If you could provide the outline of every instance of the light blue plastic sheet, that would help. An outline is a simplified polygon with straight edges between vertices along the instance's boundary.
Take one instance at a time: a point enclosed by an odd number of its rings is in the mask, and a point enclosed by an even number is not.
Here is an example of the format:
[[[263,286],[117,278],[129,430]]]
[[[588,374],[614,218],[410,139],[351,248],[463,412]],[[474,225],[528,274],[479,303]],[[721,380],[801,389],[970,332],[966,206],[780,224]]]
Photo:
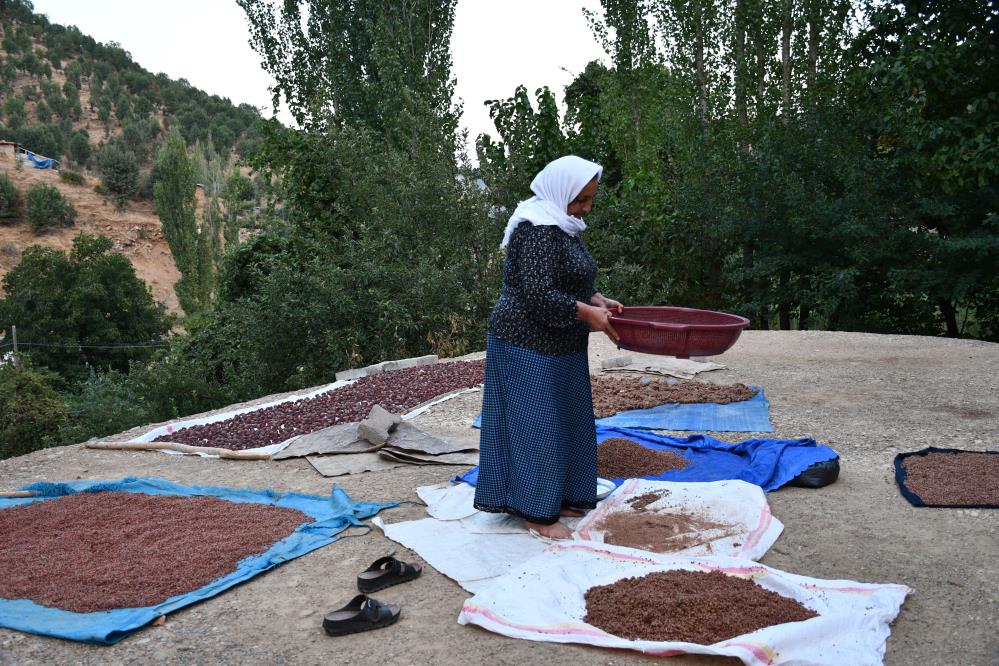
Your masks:
[[[681,482],[705,482],[723,480],[742,480],[759,486],[765,491],[775,490],[792,480],[813,464],[838,458],[836,451],[827,446],[817,444],[814,439],[752,439],[737,443],[727,443],[702,434],[693,435],[683,438],[676,438],[640,430],[597,426],[597,443],[612,437],[625,438],[652,449],[676,451],[690,461],[690,465],[683,470],[673,470],[660,474],[641,477],[648,479]],[[477,481],[478,466],[454,480],[474,485]],[[615,485],[621,485],[624,479],[613,479]]]
[[[299,510],[315,520],[301,525],[289,536],[275,543],[264,553],[246,558],[238,563],[236,570],[196,590],[172,597],[155,606],[88,613],[79,613],[43,606],[28,600],[0,600],[0,626],[26,632],[99,644],[113,644],[161,616],[218,594],[271,568],[333,542],[337,534],[352,525],[363,525],[362,520],[398,503],[356,502],[335,485],[328,497],[274,491],[202,486],[184,486],[163,479],[129,477],[115,481],[73,481],[62,483],[39,482],[21,488],[35,492],[36,498],[0,499],[0,509],[83,492],[109,491],[182,496],[209,496],[236,502],[254,502]]]
[[[727,404],[705,403],[684,404],[670,403],[646,409],[625,411],[596,421],[597,425],[638,429],[711,432],[774,432],[769,415],[769,404],[762,388],[751,386],[758,391],[751,399]],[[474,419],[473,427],[481,428],[481,414]]]

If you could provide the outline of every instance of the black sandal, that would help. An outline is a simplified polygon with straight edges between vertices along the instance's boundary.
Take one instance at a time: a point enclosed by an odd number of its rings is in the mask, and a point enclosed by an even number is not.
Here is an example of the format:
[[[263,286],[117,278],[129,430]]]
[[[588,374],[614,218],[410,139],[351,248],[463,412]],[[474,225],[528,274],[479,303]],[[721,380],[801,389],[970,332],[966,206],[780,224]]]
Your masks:
[[[419,564],[402,562],[390,555],[376,560],[365,571],[358,575],[357,580],[358,589],[364,593],[370,593],[394,585],[412,580],[420,576],[423,568]]]
[[[396,622],[400,616],[401,610],[399,606],[384,603],[362,594],[356,596],[345,606],[325,615],[323,621],[323,629],[331,636],[338,636],[366,631],[388,626]]]

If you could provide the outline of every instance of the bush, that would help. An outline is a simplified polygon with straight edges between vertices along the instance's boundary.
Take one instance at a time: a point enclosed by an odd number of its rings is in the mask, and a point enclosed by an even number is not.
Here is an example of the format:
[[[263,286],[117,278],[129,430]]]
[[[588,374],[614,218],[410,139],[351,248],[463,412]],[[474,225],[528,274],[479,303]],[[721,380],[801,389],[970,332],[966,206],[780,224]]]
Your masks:
[[[138,178],[139,172],[138,163],[133,152],[119,141],[115,140],[109,143],[101,152],[98,159],[103,184],[114,199],[117,207],[123,210],[128,200],[138,191]]]
[[[6,220],[19,218],[21,216],[23,203],[20,193],[17,188],[11,180],[6,174],[0,174],[0,220]]]
[[[86,184],[84,176],[77,172],[69,170],[60,170],[60,176],[61,180],[78,186],[82,186]]]
[[[155,303],[148,286],[136,276],[134,268],[124,255],[114,252],[112,239],[81,234],[75,238],[69,255],[57,249],[33,245],[23,251],[20,263],[3,277],[4,298],[0,300],[0,328],[15,324],[22,339],[54,344],[50,346],[32,348],[34,361],[57,372],[69,381],[86,381],[91,368],[100,371],[111,368],[126,372],[131,361],[144,361],[150,357],[154,347],[169,331],[170,323],[161,306]]]
[[[75,223],[76,211],[72,204],[68,202],[54,186],[41,183],[36,183],[28,189],[26,200],[26,210],[27,218],[34,229],[38,230],[53,226],[71,226]]]
[[[16,366],[9,363],[0,366],[0,459],[23,455],[54,444],[60,430],[66,423],[66,408],[53,386],[52,376],[24,366]]]
[[[69,155],[72,160],[79,165],[83,165],[87,164],[91,156],[91,150],[87,133],[83,131],[79,131],[72,136],[69,145]]]

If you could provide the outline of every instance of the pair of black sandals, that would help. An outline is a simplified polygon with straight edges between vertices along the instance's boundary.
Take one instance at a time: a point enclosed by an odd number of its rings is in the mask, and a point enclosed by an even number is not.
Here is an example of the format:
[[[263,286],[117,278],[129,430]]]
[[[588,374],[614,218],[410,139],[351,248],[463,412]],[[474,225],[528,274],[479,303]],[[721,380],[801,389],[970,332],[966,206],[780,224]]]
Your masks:
[[[415,579],[423,572],[420,564],[403,562],[390,555],[376,560],[357,577],[357,586],[361,594],[357,595],[346,605],[325,615],[323,621],[323,627],[328,635],[337,636],[356,633],[388,626],[395,623],[401,614],[401,608],[397,605],[385,603],[367,596],[372,592]]]

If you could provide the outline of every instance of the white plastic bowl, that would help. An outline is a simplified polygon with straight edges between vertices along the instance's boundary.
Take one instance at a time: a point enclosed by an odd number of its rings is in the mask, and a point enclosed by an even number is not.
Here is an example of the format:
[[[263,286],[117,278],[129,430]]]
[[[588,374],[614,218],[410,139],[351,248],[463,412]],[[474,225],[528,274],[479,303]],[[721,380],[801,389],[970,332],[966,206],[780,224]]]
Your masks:
[[[596,498],[598,501],[606,498],[609,494],[615,490],[615,486],[612,481],[597,477],[597,491]]]

